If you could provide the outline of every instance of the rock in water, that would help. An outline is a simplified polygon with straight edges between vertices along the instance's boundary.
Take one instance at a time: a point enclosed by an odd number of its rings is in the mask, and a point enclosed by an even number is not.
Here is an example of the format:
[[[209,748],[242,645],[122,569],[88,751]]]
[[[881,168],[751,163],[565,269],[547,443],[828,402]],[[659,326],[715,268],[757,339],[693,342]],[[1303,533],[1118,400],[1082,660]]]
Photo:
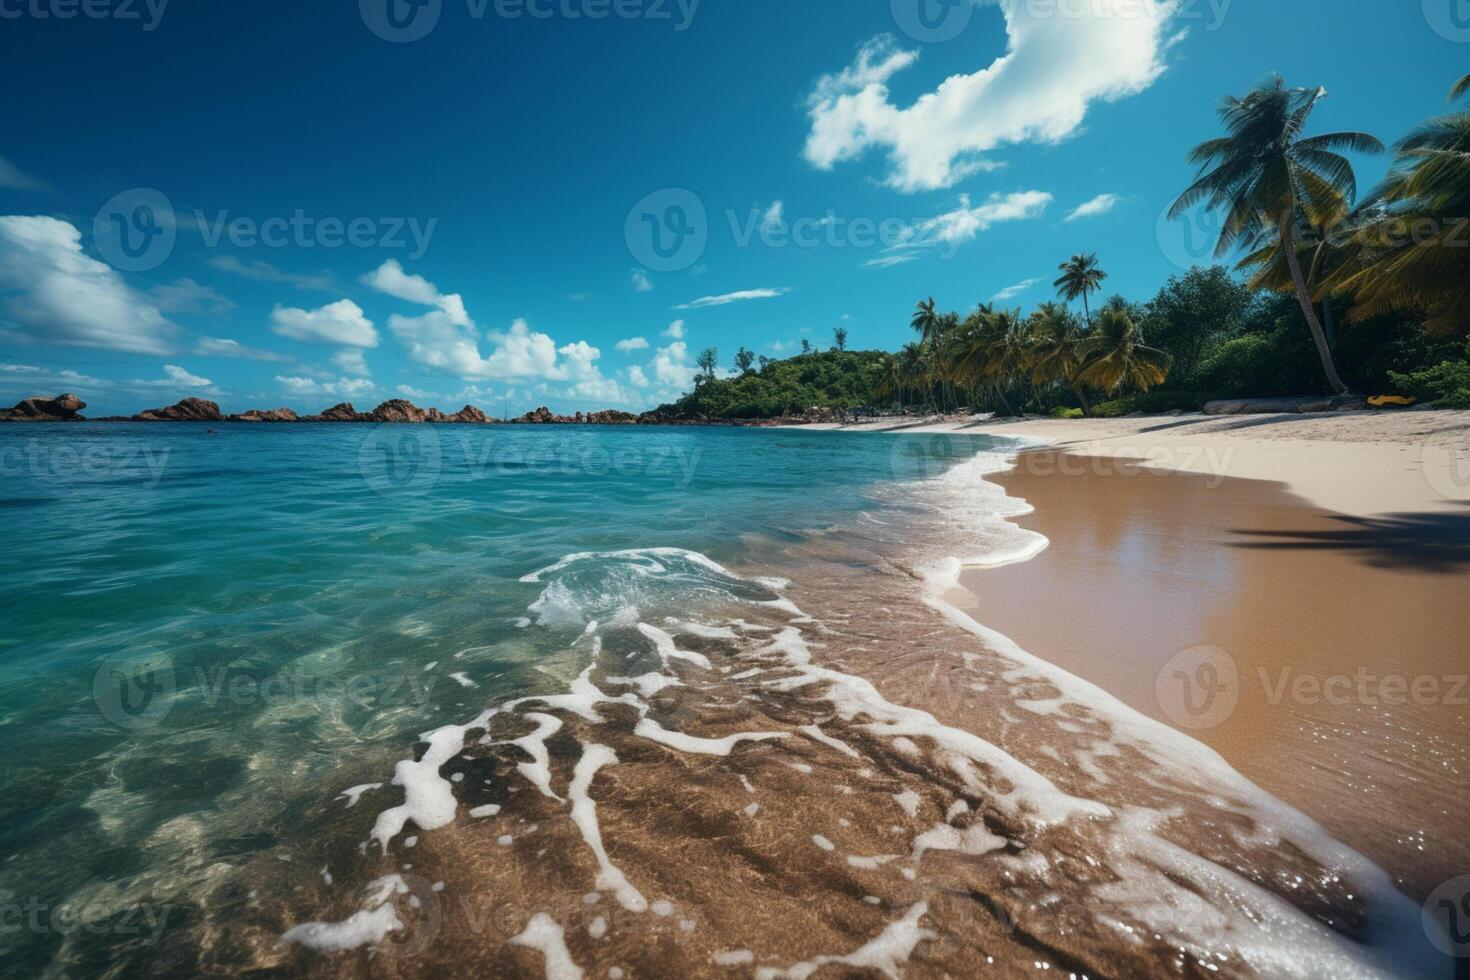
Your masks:
[[[34,397],[23,400],[12,409],[0,410],[0,421],[61,421],[78,420],[78,414],[87,405],[76,396],[68,393],[49,399],[42,397]]]
[[[134,417],[134,421],[175,421],[198,422],[217,422],[225,421],[216,403],[196,398],[187,398],[170,407],[148,410]]]
[[[272,410],[251,410],[245,413],[230,416],[228,421],[241,422],[253,422],[257,423],[264,422],[276,423],[301,421],[295,412],[288,408],[279,408]]]

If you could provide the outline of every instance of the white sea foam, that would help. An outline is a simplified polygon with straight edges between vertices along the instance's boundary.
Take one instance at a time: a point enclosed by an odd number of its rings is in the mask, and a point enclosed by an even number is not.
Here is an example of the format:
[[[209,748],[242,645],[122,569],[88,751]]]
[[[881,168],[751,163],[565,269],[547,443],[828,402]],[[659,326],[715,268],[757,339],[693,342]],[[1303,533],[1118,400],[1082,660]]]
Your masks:
[[[598,863],[600,869],[596,883],[597,889],[610,891],[624,908],[634,912],[643,912],[648,906],[646,899],[628,881],[622,871],[612,864],[605,850],[596,811],[596,806],[589,794],[591,783],[597,772],[603,767],[618,764],[618,756],[608,747],[597,745],[584,745],[582,757],[577,764],[569,793],[572,802],[571,817]]]
[[[545,913],[537,913],[522,932],[510,940],[512,944],[534,949],[543,954],[546,980],[582,980],[584,972],[573,960],[565,942],[564,929]]]

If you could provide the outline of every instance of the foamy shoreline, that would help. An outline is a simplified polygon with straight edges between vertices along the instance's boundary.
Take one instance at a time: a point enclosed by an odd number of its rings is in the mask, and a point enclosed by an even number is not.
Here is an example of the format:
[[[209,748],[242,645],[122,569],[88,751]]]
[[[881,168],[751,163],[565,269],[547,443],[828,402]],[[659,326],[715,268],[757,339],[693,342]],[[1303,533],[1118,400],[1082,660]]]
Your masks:
[[[1047,419],[995,420],[990,417],[909,419],[847,425],[813,424],[798,427],[810,431],[876,432],[918,435],[945,434],[1013,436],[1044,440],[1048,447],[1076,456],[1124,461],[1152,468],[1230,478],[1278,482],[1319,508],[1359,517],[1390,513],[1457,511],[1470,504],[1470,411],[1383,413],[1379,412],[1299,416],[1216,416],[1194,415],[1116,419],[1054,420]]]

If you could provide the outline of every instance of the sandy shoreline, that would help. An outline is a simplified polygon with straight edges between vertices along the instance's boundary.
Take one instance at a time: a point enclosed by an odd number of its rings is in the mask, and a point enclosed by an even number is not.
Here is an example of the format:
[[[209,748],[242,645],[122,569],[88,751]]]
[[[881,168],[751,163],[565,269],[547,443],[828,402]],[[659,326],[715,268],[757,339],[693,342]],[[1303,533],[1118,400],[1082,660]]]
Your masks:
[[[969,420],[908,420],[856,425],[804,425],[809,430],[907,433],[917,435],[943,433],[1016,436],[1042,440],[1070,455],[1144,463],[1150,468],[1280,483],[1290,492],[1326,510],[1359,516],[1412,512],[1454,512],[1470,507],[1470,412],[1377,412],[1328,415],[1186,416],[1119,419],[993,421],[986,417]]]

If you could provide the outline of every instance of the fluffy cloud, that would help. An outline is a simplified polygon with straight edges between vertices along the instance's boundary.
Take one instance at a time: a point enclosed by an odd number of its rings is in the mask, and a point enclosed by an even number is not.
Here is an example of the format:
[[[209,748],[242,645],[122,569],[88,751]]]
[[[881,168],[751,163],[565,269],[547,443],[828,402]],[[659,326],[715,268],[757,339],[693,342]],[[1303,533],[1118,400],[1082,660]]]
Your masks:
[[[676,310],[685,311],[728,305],[739,302],[780,297],[790,292],[790,288],[762,288],[734,292],[726,294],[703,297],[675,307]]]
[[[184,368],[174,364],[164,364],[163,368],[164,378],[157,380],[134,379],[123,386],[141,389],[149,389],[160,388],[178,390],[188,390],[194,394],[219,394],[212,380],[192,374]]]
[[[998,223],[1034,219],[1041,215],[1053,199],[1051,194],[1034,190],[1004,195],[994,194],[983,205],[973,206],[969,194],[960,194],[958,207],[954,210],[921,222],[910,231],[904,244],[908,246],[924,246],[957,245],[972,240]]]
[[[627,353],[647,349],[650,345],[646,338],[640,336],[618,341],[615,346],[616,350]]]
[[[630,383],[636,387],[640,388],[644,388],[648,387],[650,383],[642,367],[637,365],[634,365],[627,368],[626,375]]]
[[[685,338],[686,334],[686,327],[684,319],[678,319],[671,323],[662,333],[664,337],[676,340],[681,340]]]
[[[697,368],[689,361],[688,348],[684,342],[680,341],[658,350],[650,366],[657,384],[665,392],[680,394],[692,387]]]
[[[420,389],[415,388],[408,385],[398,385],[394,390],[398,394],[406,398],[422,401],[427,401],[439,398],[437,394]]]
[[[53,344],[163,355],[173,350],[169,340],[179,327],[166,319],[154,301],[128,286],[114,269],[82,252],[80,231],[68,222],[42,216],[0,216],[0,290],[19,292],[6,303],[6,325],[32,340]]]
[[[1118,195],[1110,193],[1104,193],[1091,200],[1080,205],[1067,215],[1065,222],[1070,223],[1082,219],[1100,216],[1111,212],[1120,203],[1121,199]]]
[[[435,285],[419,275],[406,273],[401,264],[395,259],[388,259],[376,270],[362,277],[361,281],[373,289],[406,301],[425,306],[436,307],[445,314],[452,326],[473,327],[460,294],[443,294]]]
[[[28,397],[47,393],[51,396],[64,392],[84,392],[88,390],[110,387],[110,383],[104,380],[83,375],[73,370],[56,371],[31,365],[9,364],[0,364],[0,387],[7,390],[26,391]]]
[[[762,230],[771,231],[780,229],[784,223],[784,201],[776,200],[766,209],[762,216],[761,224]]]
[[[295,376],[277,376],[275,380],[287,394],[295,396],[308,396],[350,399],[372,394],[376,389],[372,381],[365,379],[341,379],[334,381],[320,381],[311,378]]]
[[[633,269],[631,276],[631,282],[636,292],[641,293],[645,293],[653,291],[654,285],[651,279],[645,271],[641,269]]]
[[[893,76],[918,62],[918,52],[901,50],[893,37],[884,35],[863,45],[853,66],[818,80],[807,102],[811,126],[805,152],[807,160],[822,171],[859,157],[871,148],[886,148],[890,161],[889,186],[908,192],[948,187],[967,176],[996,165],[982,155],[1007,144],[1058,142],[1077,132],[1093,102],[1119,100],[1147,89],[1162,73],[1177,0],[1137,0],[1126,17],[1104,5],[1081,4],[1064,17],[1056,7],[1011,0],[977,0],[998,5],[1007,19],[1007,52],[980,71],[952,76],[905,108],[894,104],[887,85]]]
[[[312,311],[277,305],[271,316],[271,330],[279,335],[302,342],[375,348],[379,340],[377,332],[360,307],[352,301],[344,299]]]

